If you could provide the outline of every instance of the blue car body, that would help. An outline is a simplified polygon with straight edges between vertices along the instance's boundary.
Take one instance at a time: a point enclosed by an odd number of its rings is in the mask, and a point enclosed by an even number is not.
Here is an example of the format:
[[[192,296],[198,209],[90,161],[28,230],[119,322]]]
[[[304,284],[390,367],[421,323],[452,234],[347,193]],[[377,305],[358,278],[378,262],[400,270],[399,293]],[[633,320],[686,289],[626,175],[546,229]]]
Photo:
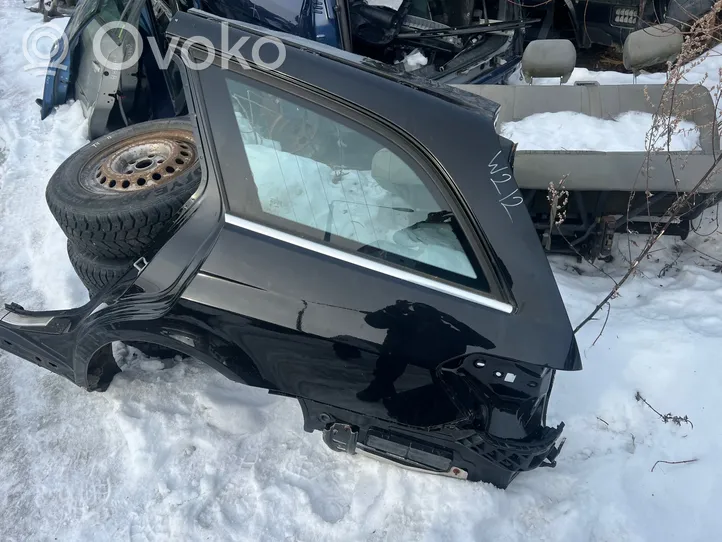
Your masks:
[[[170,9],[185,10],[195,8],[232,20],[239,20],[272,30],[286,33],[337,48],[343,48],[337,13],[337,0],[194,0],[186,5],[175,3],[182,0],[171,0],[173,4]],[[143,35],[155,38],[157,43],[165,41],[155,22],[152,0],[80,0],[66,28],[64,39],[58,40],[47,71],[41,105],[41,118],[47,117],[55,107],[74,98],[73,88],[80,56],[85,53],[81,38],[84,29],[108,4],[113,3],[116,8],[122,8],[123,20],[137,26]],[[519,50],[507,55],[501,64],[478,75],[474,74],[459,82],[469,84],[501,84],[515,70],[521,58]],[[152,107],[159,117],[171,110],[168,104],[170,93],[166,90],[154,90],[152,97]],[[138,7],[135,20],[129,20],[127,16],[131,4]],[[448,80],[448,74],[443,82],[457,82]]]

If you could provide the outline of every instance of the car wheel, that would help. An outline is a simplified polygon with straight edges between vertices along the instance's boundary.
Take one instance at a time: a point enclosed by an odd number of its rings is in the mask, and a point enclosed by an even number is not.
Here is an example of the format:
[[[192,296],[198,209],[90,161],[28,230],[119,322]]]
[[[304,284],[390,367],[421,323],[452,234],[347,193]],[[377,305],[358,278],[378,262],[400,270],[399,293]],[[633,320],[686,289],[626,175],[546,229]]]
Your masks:
[[[109,259],[93,254],[89,254],[83,251],[73,242],[69,240],[67,243],[67,252],[71,263],[76,273],[88,290],[90,297],[92,297],[107,285],[115,282],[127,272],[133,264],[133,259]]]
[[[67,250],[70,261],[76,273],[87,289],[91,298],[99,291],[107,285],[113,283],[121,277],[129,270],[133,263],[132,259],[119,260],[107,259],[94,255],[90,255],[78,250],[74,243],[68,241]],[[174,350],[160,345],[143,342],[126,342],[127,345],[136,348],[147,356],[165,359],[174,357],[178,353]]]
[[[174,216],[198,187],[201,174],[191,123],[186,119],[178,118],[136,124],[109,134],[85,146],[69,157],[57,170],[51,178],[46,189],[46,200],[53,215],[66,235],[80,252],[108,259],[134,259],[143,254],[156,235],[168,227]]]

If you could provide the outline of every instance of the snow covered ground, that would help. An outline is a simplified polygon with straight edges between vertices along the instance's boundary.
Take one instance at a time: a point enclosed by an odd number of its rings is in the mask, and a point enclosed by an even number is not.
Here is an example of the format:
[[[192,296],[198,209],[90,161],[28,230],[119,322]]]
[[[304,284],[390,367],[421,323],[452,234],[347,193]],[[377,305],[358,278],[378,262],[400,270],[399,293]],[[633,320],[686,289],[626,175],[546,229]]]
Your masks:
[[[705,542],[718,539],[722,523],[722,430],[722,366],[718,357],[722,344],[722,236],[711,212],[686,242],[665,238],[614,301],[605,331],[595,342],[604,321],[604,312],[577,335],[586,366],[583,372],[559,375],[550,410],[551,422],[565,420],[568,440],[556,469],[540,469],[518,478],[508,490],[413,473],[391,466],[330,452],[317,435],[304,434],[298,404],[229,381],[194,361],[156,361],[118,352],[126,364],[105,394],[91,394],[8,354],[0,355],[0,538],[4,541],[218,541],[430,541]],[[44,204],[44,184],[59,163],[86,140],[80,105],[64,106],[42,123],[33,100],[41,94],[43,78],[23,71],[22,34],[40,18],[24,10],[20,0],[0,0],[0,170],[0,298],[35,308],[61,308],[82,303],[86,296],[65,255],[65,239]],[[597,270],[565,258],[551,259],[572,323],[580,322],[609,289],[612,281]],[[653,411],[634,398],[638,391],[663,414],[687,415],[695,425],[663,423]],[[641,240],[620,238],[616,258],[620,263],[629,245]],[[609,264],[603,270],[617,278],[624,272],[623,263]],[[652,466],[658,461],[691,460],[695,463]]]

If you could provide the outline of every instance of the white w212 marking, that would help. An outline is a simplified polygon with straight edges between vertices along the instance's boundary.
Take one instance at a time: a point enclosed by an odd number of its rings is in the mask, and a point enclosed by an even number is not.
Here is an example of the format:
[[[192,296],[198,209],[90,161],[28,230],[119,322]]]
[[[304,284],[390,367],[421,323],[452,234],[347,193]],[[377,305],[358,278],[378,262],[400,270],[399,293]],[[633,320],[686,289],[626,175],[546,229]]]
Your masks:
[[[504,184],[509,182],[512,178],[511,174],[502,172],[508,169],[508,166],[500,168],[496,161],[502,151],[500,149],[488,164],[490,177],[490,180],[497,192],[501,197],[498,201],[502,206],[513,224],[513,219],[511,214],[509,208],[521,205],[524,201],[517,188],[510,192],[508,190],[512,187],[507,188]]]

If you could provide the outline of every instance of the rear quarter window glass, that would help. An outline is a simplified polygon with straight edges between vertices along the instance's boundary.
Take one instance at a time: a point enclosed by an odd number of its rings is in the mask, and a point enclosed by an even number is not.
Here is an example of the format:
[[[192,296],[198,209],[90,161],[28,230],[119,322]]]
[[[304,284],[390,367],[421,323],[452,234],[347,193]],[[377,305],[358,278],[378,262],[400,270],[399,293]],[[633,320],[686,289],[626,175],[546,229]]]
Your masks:
[[[261,206],[260,213],[252,217],[279,228],[306,236],[315,231],[318,240],[348,251],[353,251],[457,284],[488,292],[489,286],[450,207],[414,162],[392,143],[365,127],[330,112],[326,112],[273,89],[239,77],[227,77],[225,81],[240,144],[244,147]]]

